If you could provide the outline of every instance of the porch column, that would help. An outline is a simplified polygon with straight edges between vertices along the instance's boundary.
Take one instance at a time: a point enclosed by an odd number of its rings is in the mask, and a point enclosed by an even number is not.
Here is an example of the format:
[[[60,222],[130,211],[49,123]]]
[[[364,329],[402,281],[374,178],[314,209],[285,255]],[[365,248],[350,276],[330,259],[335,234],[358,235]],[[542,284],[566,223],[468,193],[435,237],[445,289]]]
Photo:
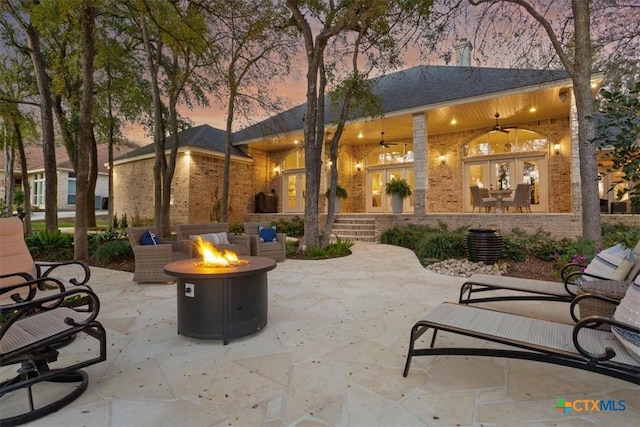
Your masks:
[[[428,180],[427,173],[427,141],[428,137],[427,132],[427,121],[428,113],[425,112],[412,115],[413,123],[413,139],[414,161],[414,215],[424,215],[426,212],[426,189]]]
[[[572,213],[581,217],[582,207],[582,200],[580,168],[579,146],[578,129],[578,118],[575,97],[571,89],[570,104],[570,111],[569,115],[570,123],[571,151],[571,184],[572,192],[571,197]]]

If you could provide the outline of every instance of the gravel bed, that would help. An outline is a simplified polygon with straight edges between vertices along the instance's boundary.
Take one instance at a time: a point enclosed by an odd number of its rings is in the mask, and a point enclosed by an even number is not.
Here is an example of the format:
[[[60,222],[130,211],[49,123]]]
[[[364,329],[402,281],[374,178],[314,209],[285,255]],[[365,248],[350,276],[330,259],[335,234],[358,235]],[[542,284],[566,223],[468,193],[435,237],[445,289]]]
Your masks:
[[[472,262],[467,259],[451,259],[429,264],[425,269],[441,274],[459,277],[469,277],[474,274],[479,274],[504,275],[509,271],[509,264],[502,262],[490,265],[483,262]]]

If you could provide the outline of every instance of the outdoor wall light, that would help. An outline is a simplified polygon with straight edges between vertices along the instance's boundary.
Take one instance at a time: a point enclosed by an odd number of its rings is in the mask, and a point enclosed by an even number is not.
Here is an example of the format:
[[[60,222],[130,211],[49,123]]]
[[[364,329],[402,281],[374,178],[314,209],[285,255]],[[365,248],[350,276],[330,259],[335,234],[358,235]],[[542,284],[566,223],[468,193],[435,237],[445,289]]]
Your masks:
[[[279,175],[280,173],[280,167],[279,165],[275,165],[273,168],[273,171],[275,175]]]
[[[443,165],[447,164],[446,163],[446,156],[443,152],[439,157],[440,163]]]
[[[554,151],[556,155],[559,155],[560,153],[560,145],[559,143],[555,143],[553,146]]]
[[[330,169],[332,167],[333,163],[330,159],[327,163],[327,169]]]
[[[362,165],[360,161],[356,161],[355,164],[356,171],[360,172],[362,169]]]

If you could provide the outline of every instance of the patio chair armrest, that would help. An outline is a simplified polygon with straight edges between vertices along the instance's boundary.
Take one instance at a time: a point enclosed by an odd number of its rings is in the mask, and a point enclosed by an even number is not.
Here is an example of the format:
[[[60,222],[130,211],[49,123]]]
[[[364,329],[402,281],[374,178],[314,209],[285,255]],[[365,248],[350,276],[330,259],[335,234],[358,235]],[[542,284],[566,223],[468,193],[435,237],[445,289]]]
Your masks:
[[[589,277],[594,279],[603,280],[611,280],[613,279],[606,278],[599,276],[583,272],[584,271],[573,271],[567,275],[564,279],[564,285],[566,290],[570,295],[574,296],[578,295],[574,291],[569,288],[569,285],[580,287],[580,282],[579,280],[583,277]]]
[[[89,281],[91,274],[89,266],[83,261],[77,260],[62,262],[51,262],[35,261],[38,277],[48,277],[52,271],[59,267],[66,266],[75,266],[80,267],[81,271],[77,273],[77,277],[72,278],[68,281],[75,285],[85,285]]]
[[[12,272],[14,273],[9,273],[0,275],[0,279],[12,278],[13,277],[19,277],[21,278],[25,281],[33,280],[34,278],[31,274],[24,272]],[[4,293],[3,292],[4,287],[0,289],[0,293]]]
[[[173,252],[182,252],[187,254],[191,256],[192,254],[192,250],[194,245],[193,241],[187,240],[177,240],[179,241],[174,241],[170,242],[172,249]]]
[[[620,301],[614,298],[592,293],[582,293],[573,299],[570,304],[570,315],[573,320],[577,323],[581,321],[581,319],[576,312],[576,307],[579,307],[579,302],[589,299],[593,299],[617,306]],[[601,325],[596,325],[593,327],[597,327]]]
[[[30,277],[27,273],[17,273],[13,275],[21,276],[26,279],[24,282],[3,286],[0,290],[0,295],[3,294],[22,290],[22,292],[11,293],[9,297],[16,303],[27,301],[34,299],[38,290],[45,291],[50,291],[56,288],[59,292],[63,292],[66,290],[64,284],[58,279],[50,277],[42,277],[34,279]],[[0,309],[4,311],[4,306],[0,305]]]
[[[581,330],[594,328],[602,324],[606,324],[627,330],[640,335],[640,328],[624,323],[619,322],[613,319],[599,316],[590,316],[581,320],[574,326],[572,335],[573,339],[573,343],[578,352],[594,363],[611,359],[616,355],[615,351],[610,347],[604,347],[602,353],[597,354],[589,351],[582,346],[579,341],[579,338]]]
[[[561,277],[564,283],[565,281],[566,283],[567,278],[570,274],[574,273],[579,270],[580,271],[581,271],[588,266],[585,265],[580,263],[566,263],[561,270]]]
[[[251,253],[251,237],[247,235],[237,235],[229,234],[228,237],[229,241],[234,244],[239,245],[246,247],[249,254]]]
[[[89,311],[83,311],[87,314],[80,324],[88,324],[95,320],[99,312],[100,306],[99,300],[96,294],[89,288],[85,286],[78,286],[60,293],[55,294],[33,299],[29,301],[20,302],[10,305],[3,306],[3,310],[9,310],[13,313],[0,328],[0,340],[16,321],[33,314],[56,309],[72,299],[80,298],[88,302]],[[68,324],[79,324],[75,321],[67,319]]]

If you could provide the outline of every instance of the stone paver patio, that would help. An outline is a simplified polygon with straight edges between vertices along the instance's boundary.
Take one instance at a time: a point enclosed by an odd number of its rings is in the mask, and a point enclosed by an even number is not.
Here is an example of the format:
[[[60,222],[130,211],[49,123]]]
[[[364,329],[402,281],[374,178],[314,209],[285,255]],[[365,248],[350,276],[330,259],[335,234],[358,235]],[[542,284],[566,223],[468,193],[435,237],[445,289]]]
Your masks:
[[[349,257],[322,261],[286,260],[269,273],[269,322],[263,332],[228,343],[190,339],[176,334],[176,285],[139,285],[132,282],[132,273],[93,268],[91,285],[102,301],[99,319],[108,331],[108,360],[86,369],[90,377],[89,388],[77,401],[57,412],[30,425],[55,426],[345,426],[589,425],[624,426],[636,425],[640,417],[640,387],[593,373],[538,362],[478,357],[422,357],[414,359],[408,378],[402,376],[411,325],[442,301],[456,301],[461,280],[425,271],[411,251],[389,245],[357,243]],[[559,397],[568,400],[586,399],[625,400],[626,410],[617,412],[571,412],[566,415],[555,409]],[[493,307],[570,322],[564,303],[517,302]],[[63,358],[88,349],[81,338],[63,350]],[[5,411],[12,403],[0,401]]]

